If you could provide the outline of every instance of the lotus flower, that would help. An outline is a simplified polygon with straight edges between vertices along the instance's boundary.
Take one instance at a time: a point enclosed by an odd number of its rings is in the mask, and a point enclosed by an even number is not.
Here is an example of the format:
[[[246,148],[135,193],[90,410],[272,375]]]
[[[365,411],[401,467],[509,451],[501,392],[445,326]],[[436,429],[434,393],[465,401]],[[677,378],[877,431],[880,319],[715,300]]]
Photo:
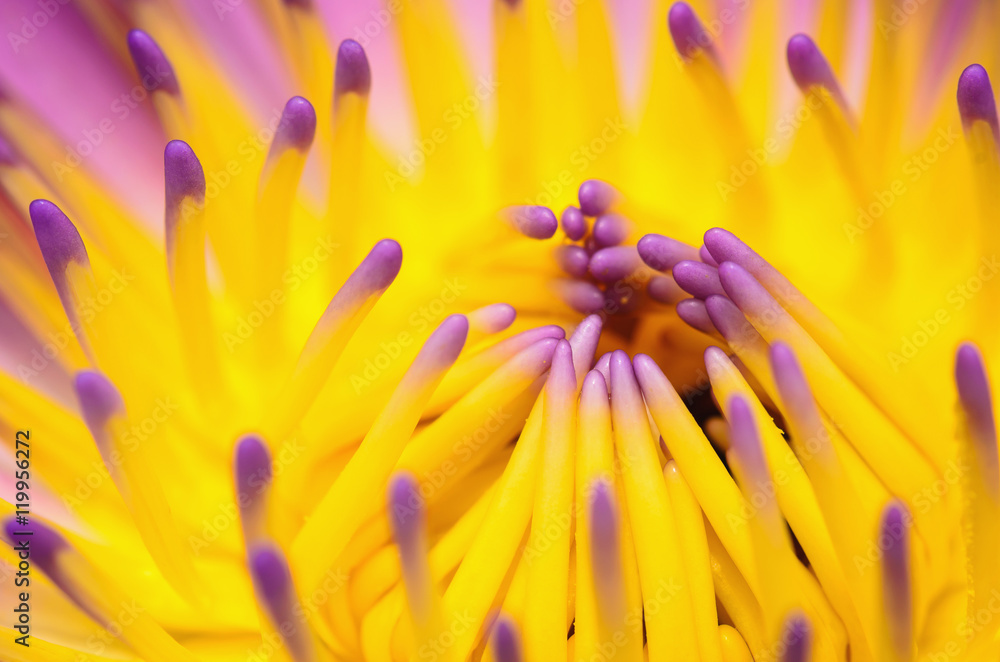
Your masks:
[[[987,69],[996,59],[996,6],[981,2],[672,3],[389,0],[385,3],[242,0],[16,0],[0,7],[10,49],[0,60],[0,298],[2,305],[3,538],[0,660],[580,661],[988,661],[1000,654],[1000,463],[987,358],[996,352],[1000,130]]]

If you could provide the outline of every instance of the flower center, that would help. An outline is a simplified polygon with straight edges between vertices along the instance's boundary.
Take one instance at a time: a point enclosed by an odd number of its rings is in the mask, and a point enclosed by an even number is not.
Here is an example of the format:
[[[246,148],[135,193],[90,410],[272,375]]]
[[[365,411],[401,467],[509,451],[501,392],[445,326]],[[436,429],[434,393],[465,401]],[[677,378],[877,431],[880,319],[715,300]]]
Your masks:
[[[603,323],[601,351],[626,350],[629,354],[644,353],[652,356],[662,365],[666,365],[675,385],[692,385],[697,381],[703,352],[712,336],[719,336],[710,322],[704,300],[711,295],[723,293],[716,269],[717,264],[705,250],[662,235],[641,233],[650,224],[638,221],[645,216],[610,183],[591,178],[580,185],[577,203],[566,207],[558,218],[549,208],[536,206],[510,207],[506,212],[507,220],[521,235],[538,240],[551,240],[555,245],[551,253],[556,268],[546,272],[551,290],[574,315],[599,315]]]

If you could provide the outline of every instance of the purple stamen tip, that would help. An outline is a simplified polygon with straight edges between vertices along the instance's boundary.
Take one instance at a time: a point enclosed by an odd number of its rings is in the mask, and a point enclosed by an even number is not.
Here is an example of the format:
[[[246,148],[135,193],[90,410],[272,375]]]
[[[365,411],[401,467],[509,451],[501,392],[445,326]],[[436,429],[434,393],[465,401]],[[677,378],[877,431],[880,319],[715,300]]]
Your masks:
[[[197,205],[204,205],[206,184],[202,165],[189,145],[179,139],[168,142],[164,153],[166,227],[167,254],[173,253],[174,227],[182,215],[181,207],[185,199],[191,198]]]
[[[626,278],[640,268],[642,262],[634,246],[615,246],[597,250],[590,259],[589,270],[592,276],[601,282],[612,283]]]
[[[457,359],[465,344],[469,330],[469,322],[467,316],[460,314],[454,314],[446,318],[431,335],[421,351],[421,356],[426,351],[432,353],[437,361],[444,365],[449,365]]]
[[[302,609],[297,598],[287,560],[281,550],[270,541],[253,545],[248,551],[248,565],[257,597],[267,613],[275,628],[280,634],[292,660],[315,659],[311,641],[301,628],[303,616]]]
[[[764,287],[748,271],[738,264],[731,262],[723,262],[718,269],[719,277],[725,292],[741,310],[745,312],[750,309],[772,313],[778,312],[778,305]]]
[[[647,293],[654,301],[664,304],[673,304],[686,297],[686,293],[681,289],[671,277],[665,276],[654,276],[650,281],[646,289]]]
[[[389,518],[397,545],[402,549],[410,549],[418,538],[422,530],[424,514],[424,504],[416,478],[408,472],[397,472],[391,479],[389,483],[387,505]]]
[[[77,373],[74,380],[74,386],[84,420],[89,429],[95,434],[102,430],[109,419],[124,412],[124,402],[119,392],[109,379],[100,372],[89,370],[84,370]]]
[[[494,659],[498,662],[523,662],[520,640],[517,629],[514,623],[506,617],[502,616],[496,622],[491,640]]]
[[[605,381],[605,383],[610,389],[611,377],[610,365],[612,356],[612,352],[607,352],[600,357],[594,364],[594,370],[601,374]]]
[[[722,295],[712,295],[704,300],[705,308],[713,326],[718,329],[721,334],[728,339],[734,339],[752,328],[746,318],[733,301]]]
[[[469,313],[468,318],[470,328],[478,332],[491,334],[499,332],[509,328],[516,318],[516,311],[511,305],[504,303],[498,303],[485,306]]]
[[[591,362],[603,328],[603,321],[600,315],[592,314],[581,321],[574,330],[569,340],[574,355],[582,361],[585,359],[586,365],[579,371],[580,375],[584,375]]]
[[[793,350],[786,344],[782,342],[776,342],[770,346],[769,357],[772,371],[780,396],[791,413],[802,413],[815,412],[815,404],[809,383]],[[739,318],[744,319],[735,311]]]
[[[699,249],[698,254],[701,261],[712,266],[717,267],[720,265],[718,263],[711,254],[706,246],[702,245]]]
[[[604,307],[604,294],[597,286],[588,282],[575,280],[573,281],[563,281],[558,287],[560,293],[566,303],[574,310],[583,314],[591,314],[601,312]]]
[[[287,600],[291,589],[291,578],[286,559],[280,551],[270,543],[264,543],[250,550],[248,562],[251,575],[255,586],[263,602],[267,604],[270,612],[277,622],[281,620],[278,616],[283,610],[284,604]]]
[[[291,98],[286,104],[279,124],[277,128],[271,150],[272,153],[280,153],[288,149],[294,148],[302,152],[307,151],[313,142],[317,123],[315,111],[311,103],[301,96]]]
[[[568,206],[563,212],[561,218],[561,223],[563,231],[570,240],[575,241],[581,240],[585,235],[587,230],[587,226],[585,218],[582,212],[578,207],[572,206]]]
[[[48,575],[56,571],[53,562],[56,555],[69,546],[62,535],[40,522],[34,515],[28,525],[18,524],[16,518],[12,517],[4,521],[4,534],[7,541],[14,546],[28,542],[32,562],[36,562]]]
[[[585,377],[581,392],[585,394],[590,393],[599,393],[606,398],[607,394],[607,381],[601,371],[595,368],[589,371]]]
[[[181,140],[173,140],[168,143],[164,151],[165,197],[165,217],[166,245],[168,257],[174,253],[175,227],[186,211],[181,208],[186,199],[191,199],[197,207],[204,205],[206,189],[205,177],[202,165],[189,145]]]
[[[564,272],[575,278],[581,278],[585,276],[588,270],[590,260],[590,256],[586,250],[580,246],[576,245],[564,245],[557,247],[555,256],[557,263]]]
[[[797,85],[804,93],[808,93],[811,88],[819,86],[827,90],[842,111],[847,112],[847,105],[837,80],[828,62],[813,40],[805,34],[797,34],[790,39],[787,45],[787,60],[790,71]]]
[[[713,295],[725,295],[725,291],[722,286],[717,269],[705,263],[685,260],[678,263],[673,267],[672,275],[679,286],[696,298],[703,299]]]
[[[548,383],[553,388],[560,388],[571,389],[575,388],[576,382],[576,373],[573,361],[573,352],[569,340],[558,340],[552,359]]]
[[[783,641],[786,647],[782,662],[806,662],[810,659],[811,641],[811,627],[809,622],[802,614],[793,614],[785,622]]]
[[[603,320],[600,315],[590,315],[580,322],[574,330],[569,340],[573,360],[574,376],[578,382],[586,374],[591,367],[603,327]]]
[[[402,249],[397,241],[390,239],[383,239],[375,245],[355,272],[363,277],[372,290],[381,290],[387,288],[395,279],[402,265]]]
[[[897,651],[909,651],[912,645],[912,589],[910,567],[910,555],[909,528],[913,524],[906,506],[894,499],[882,511],[879,541],[887,541],[882,561],[885,588],[884,597],[884,610],[888,614],[892,640]]]
[[[272,462],[270,453],[266,445],[258,435],[246,435],[239,439],[236,445],[234,454],[235,476],[236,489],[239,496],[238,502],[243,503],[247,500],[242,497],[250,497],[263,489],[270,484],[272,477]]]
[[[629,232],[630,224],[625,218],[617,214],[603,214],[596,219],[593,228],[593,238],[597,247],[606,247],[618,245],[624,241],[627,237]]]
[[[957,98],[959,109],[964,127],[967,131],[975,121],[984,121],[988,123],[993,132],[995,139],[1000,140],[1000,129],[998,123],[995,101],[989,77],[985,68],[978,64],[972,64],[964,69],[959,78],[957,93]]]
[[[89,259],[81,237],[76,228],[66,215],[52,202],[45,200],[35,200],[29,206],[29,213],[38,244],[50,273],[54,277],[63,273],[71,261],[89,267]]]
[[[676,303],[676,311],[680,319],[693,328],[708,335],[715,335],[717,332],[706,306],[706,302],[698,299],[685,299]]]
[[[828,63],[813,40],[805,34],[796,34],[788,42],[786,52],[789,68],[798,86],[804,90],[815,85],[821,85],[825,86],[833,76]]]
[[[681,56],[687,59],[692,59],[701,50],[709,50],[712,46],[712,39],[693,9],[685,2],[675,2],[671,7],[668,13],[668,26],[675,46]]]
[[[796,385],[801,385],[806,383],[805,377],[794,353],[790,347],[783,342],[776,342],[770,346],[769,357],[773,372],[778,381],[793,380]]]
[[[885,550],[885,568],[888,572],[897,573],[886,578],[892,580],[890,586],[894,588],[905,587],[909,585],[908,569],[909,565],[908,542],[908,530],[912,522],[905,506],[894,499],[883,509],[880,529],[882,534],[890,543]]]
[[[650,380],[650,378],[658,374],[662,375],[662,372],[657,364],[648,354],[635,354],[632,361],[634,370],[641,386],[647,384]]]
[[[747,264],[756,260],[760,260],[759,256],[734,234],[725,229],[716,227],[708,230],[704,236],[704,245],[716,262],[720,264],[725,261]]]
[[[494,321],[499,330],[507,329],[515,320],[517,313],[515,308],[509,304],[505,303],[497,303],[484,307],[481,311],[488,310],[491,317]]]
[[[609,367],[610,371],[612,400],[614,402],[616,398],[622,402],[635,404],[640,401],[639,388],[635,378],[634,370],[628,354],[623,350],[615,350],[611,355]]]
[[[679,262],[683,260],[697,260],[697,252],[690,246],[669,237],[657,234],[647,234],[641,238],[637,244],[637,250],[642,260],[652,269],[663,272],[669,271]]]
[[[963,343],[956,352],[955,371],[955,378],[961,404],[972,424],[987,434],[992,434],[994,423],[991,390],[983,358],[977,347],[971,343]]]
[[[974,344],[966,342],[961,345],[956,353],[955,376],[959,394],[964,403],[969,403],[979,410],[985,410],[990,407],[990,391],[984,362],[980,351]]]
[[[533,205],[511,207],[508,211],[509,217],[515,229],[526,237],[537,239],[548,239],[552,237],[558,228],[558,222],[553,212],[548,207]]]
[[[151,36],[142,30],[134,29],[128,33],[127,44],[135,67],[144,87],[151,92],[162,90],[176,97],[180,92],[180,87],[175,73],[169,61],[159,46]]]
[[[204,172],[201,163],[188,143],[180,140],[172,140],[167,145],[164,151],[164,167],[166,196],[168,208],[178,205],[184,197],[191,197],[200,200],[204,199],[206,188]]]
[[[522,365],[530,365],[534,368],[547,366],[551,364],[552,357],[559,342],[562,338],[553,337],[549,336],[537,341],[520,352],[515,358]],[[545,371],[541,370],[538,374]]]
[[[618,198],[618,191],[609,184],[601,180],[591,179],[582,183],[579,189],[578,194],[580,209],[585,216],[596,217],[608,211]]]
[[[287,6],[305,10],[311,9],[313,5],[312,0],[283,0],[284,4]]]
[[[883,520],[882,529],[899,531],[907,526],[908,515],[905,507],[897,501],[892,501],[886,507],[883,513]]]
[[[886,547],[883,565],[886,576],[887,587],[895,592],[908,591],[910,586],[909,573],[909,528],[912,522],[905,506],[894,499],[883,509],[880,528],[881,537],[890,542]],[[896,598],[905,597],[896,594]],[[900,602],[906,603],[908,599]]]
[[[338,49],[335,72],[334,94],[335,98],[347,93],[354,93],[364,95],[369,93],[371,85],[371,69],[365,51],[359,43],[350,39],[343,40]]]

